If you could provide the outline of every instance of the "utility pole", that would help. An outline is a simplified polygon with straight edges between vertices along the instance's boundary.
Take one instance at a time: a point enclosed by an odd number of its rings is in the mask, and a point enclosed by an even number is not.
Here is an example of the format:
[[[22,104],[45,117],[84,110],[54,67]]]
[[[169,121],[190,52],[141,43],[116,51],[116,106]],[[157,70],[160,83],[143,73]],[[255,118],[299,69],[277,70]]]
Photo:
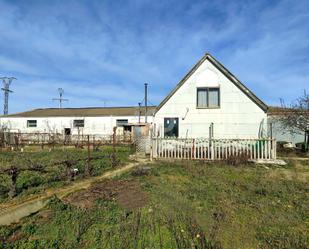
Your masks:
[[[149,84],[145,83],[145,123],[147,123],[147,101],[148,103],[147,96],[147,89],[148,91],[147,87],[148,85]]]
[[[4,106],[3,113],[4,115],[8,115],[8,105],[9,97],[9,93],[10,93],[14,92],[10,90],[9,87],[12,81],[17,79],[14,77],[1,77],[0,79],[2,79],[3,83],[3,88],[0,89],[4,91]]]
[[[141,102],[139,102],[138,105],[139,105],[138,114],[138,123],[140,123],[141,115]]]
[[[58,88],[59,98],[55,98],[51,99],[54,101],[59,101],[59,109],[63,108],[62,107],[62,102],[67,101],[69,100],[64,98],[63,99],[64,90],[62,88]]]
[[[107,107],[107,102],[110,102],[106,100],[103,100],[103,107]]]

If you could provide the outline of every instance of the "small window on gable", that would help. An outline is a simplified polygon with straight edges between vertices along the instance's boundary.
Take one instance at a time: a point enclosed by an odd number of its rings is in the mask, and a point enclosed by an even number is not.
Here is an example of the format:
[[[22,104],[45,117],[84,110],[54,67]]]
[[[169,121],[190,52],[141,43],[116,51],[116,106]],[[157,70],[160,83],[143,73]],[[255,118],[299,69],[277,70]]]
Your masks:
[[[76,119],[78,120],[73,120],[73,126],[79,128],[80,127],[84,127],[84,119]]]
[[[220,88],[197,88],[197,108],[219,108],[220,106]]]
[[[31,127],[29,128],[33,127],[37,127],[37,120],[27,120],[27,127]]]

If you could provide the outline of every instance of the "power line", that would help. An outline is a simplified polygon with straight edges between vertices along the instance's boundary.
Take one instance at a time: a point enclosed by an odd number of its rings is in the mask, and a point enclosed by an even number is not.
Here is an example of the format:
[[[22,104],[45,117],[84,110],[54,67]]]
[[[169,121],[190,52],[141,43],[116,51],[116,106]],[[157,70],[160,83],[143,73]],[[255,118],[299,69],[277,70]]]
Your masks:
[[[2,79],[3,83],[3,88],[0,89],[4,91],[4,103],[3,114],[6,115],[8,114],[8,107],[9,97],[9,93],[10,93],[14,92],[10,90],[9,87],[12,81],[17,79],[14,77],[1,77],[0,79]]]

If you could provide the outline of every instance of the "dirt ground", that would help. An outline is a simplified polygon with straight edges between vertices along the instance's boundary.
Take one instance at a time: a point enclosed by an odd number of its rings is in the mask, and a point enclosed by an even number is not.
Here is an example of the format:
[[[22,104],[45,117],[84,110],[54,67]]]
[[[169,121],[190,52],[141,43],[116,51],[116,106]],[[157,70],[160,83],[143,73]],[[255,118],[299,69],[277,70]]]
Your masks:
[[[146,205],[148,200],[147,194],[141,189],[140,183],[136,180],[114,180],[110,179],[96,184],[92,186],[88,189],[75,192],[62,199],[64,202],[78,207],[87,209],[92,207],[97,199],[114,200],[122,207],[128,209],[132,209],[142,207]]]

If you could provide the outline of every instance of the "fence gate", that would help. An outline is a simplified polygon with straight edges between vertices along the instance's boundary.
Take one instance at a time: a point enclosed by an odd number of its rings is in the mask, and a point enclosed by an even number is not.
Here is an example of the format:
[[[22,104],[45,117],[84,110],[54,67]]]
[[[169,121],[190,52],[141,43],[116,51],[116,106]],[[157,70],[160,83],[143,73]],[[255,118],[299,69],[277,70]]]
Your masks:
[[[150,154],[151,150],[151,137],[149,136],[140,136],[136,138],[136,152],[142,154]]]

